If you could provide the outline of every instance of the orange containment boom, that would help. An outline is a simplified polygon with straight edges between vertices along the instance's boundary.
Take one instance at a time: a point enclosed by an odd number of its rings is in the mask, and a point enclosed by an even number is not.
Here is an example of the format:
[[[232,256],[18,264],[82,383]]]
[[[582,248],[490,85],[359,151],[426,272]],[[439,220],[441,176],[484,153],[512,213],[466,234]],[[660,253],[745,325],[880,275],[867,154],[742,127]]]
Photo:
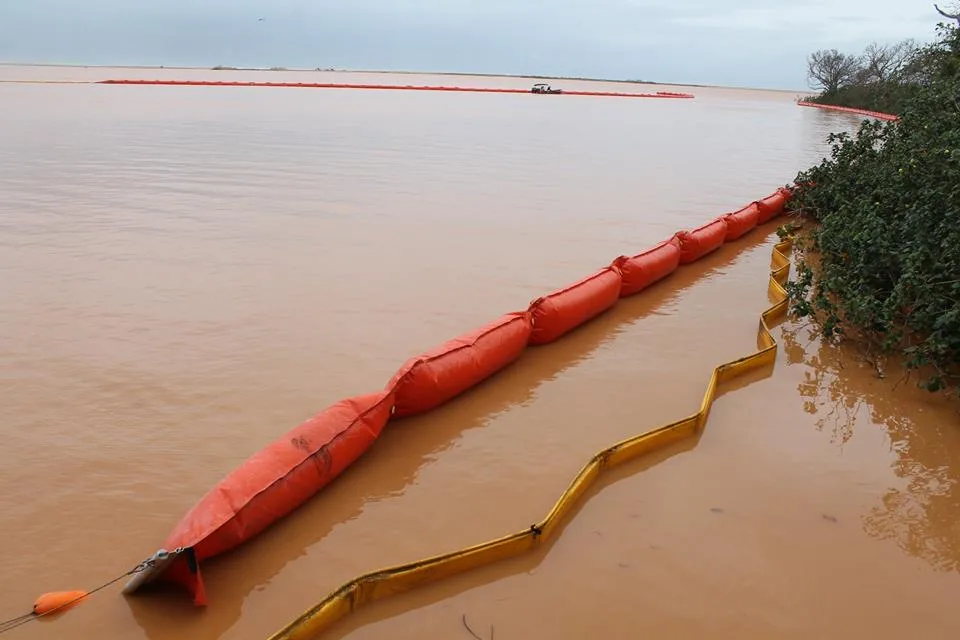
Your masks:
[[[888,121],[895,121],[899,119],[899,116],[892,114],[842,106],[816,103],[802,100],[798,100],[797,105],[805,107],[812,107],[824,110],[829,110],[867,116]]]
[[[343,400],[329,407],[265,447],[224,478],[189,511],[146,565],[147,569],[134,575],[123,591],[131,594],[154,580],[180,584],[190,592],[196,605],[206,605],[207,599],[199,563],[242,544],[313,496],[371,447],[389,421],[424,413],[454,398],[516,361],[528,346],[551,343],[614,306],[623,297],[634,295],[677,269],[718,249],[723,243],[740,237],[762,222],[783,213],[790,190],[782,188],[770,196],[691,231],[682,231],[634,257],[620,256],[608,266],[583,279],[533,301],[527,310],[511,313],[404,363],[382,391]]]
[[[670,239],[646,251],[632,257],[620,256],[613,263],[619,270],[621,274],[621,288],[619,297],[623,298],[637,294],[644,289],[674,272],[679,267],[681,254],[679,237],[675,235]]]
[[[533,317],[533,329],[529,344],[539,345],[553,341],[610,308],[616,303],[620,295],[622,281],[618,267],[610,266],[569,286],[537,299],[532,302],[529,309]]]
[[[198,606],[207,602],[199,565],[201,561],[222,553],[251,538],[304,502],[336,477],[372,445],[389,419],[394,403],[394,392],[389,390],[342,400],[293,429],[254,455],[220,482],[193,507],[168,537],[160,553],[164,561],[136,576],[124,589],[127,594],[158,577],[185,586]]]
[[[769,196],[760,200],[754,202],[759,209],[758,224],[762,224],[779,215],[783,212],[784,207],[791,194],[789,190],[782,188]]]
[[[517,359],[526,348],[532,331],[532,318],[528,312],[510,314],[476,331],[450,341],[432,351],[408,361],[387,385],[396,389],[395,414],[397,418],[419,414],[428,411],[471,388]]]
[[[682,231],[677,234],[680,242],[680,264],[688,264],[699,259],[720,248],[726,240],[727,234],[727,222],[724,215],[692,231]]]
[[[725,242],[729,242],[737,239],[744,235],[757,226],[759,219],[759,205],[755,202],[735,212],[722,216],[726,222],[726,229]]]
[[[342,83],[302,83],[280,82],[226,81],[205,81],[148,79],[110,79],[101,81],[97,84],[184,86],[235,87],[315,88],[326,89],[394,90],[489,93],[532,94],[529,89],[507,88],[414,85],[364,84]],[[650,93],[563,90],[553,95],[639,98],[694,99],[695,95],[687,93],[660,91]]]

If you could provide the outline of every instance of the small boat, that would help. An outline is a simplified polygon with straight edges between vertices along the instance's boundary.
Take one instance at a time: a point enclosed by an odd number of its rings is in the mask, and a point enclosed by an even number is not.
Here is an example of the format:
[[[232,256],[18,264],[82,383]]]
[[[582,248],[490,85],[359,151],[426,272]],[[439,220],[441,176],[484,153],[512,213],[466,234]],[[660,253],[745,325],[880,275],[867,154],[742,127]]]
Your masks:
[[[531,92],[532,93],[558,94],[562,93],[562,89],[553,89],[549,84],[543,83],[538,83],[533,85]]]

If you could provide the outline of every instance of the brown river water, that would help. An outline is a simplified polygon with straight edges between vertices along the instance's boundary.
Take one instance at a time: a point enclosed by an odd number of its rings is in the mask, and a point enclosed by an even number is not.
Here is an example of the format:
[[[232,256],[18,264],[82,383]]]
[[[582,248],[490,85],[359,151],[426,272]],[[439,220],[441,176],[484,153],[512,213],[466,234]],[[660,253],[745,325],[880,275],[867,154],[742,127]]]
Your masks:
[[[405,360],[627,255],[771,192],[827,153],[826,133],[855,128],[856,117],[794,107],[792,93],[696,87],[695,101],[305,89],[152,87],[0,82],[0,434],[0,619],[23,613],[42,591],[95,587],[148,557],[198,498],[252,453],[339,398],[380,389]],[[482,638],[841,638],[956,638],[960,633],[960,429],[956,405],[877,375],[853,353],[818,342],[807,327],[788,321],[773,331],[781,345],[776,367],[730,389],[717,401],[703,436],[619,470],[587,499],[554,543],[537,552],[363,608],[324,635],[331,638],[472,638],[463,620]],[[427,415],[391,424],[369,453],[315,499],[243,547],[204,566],[210,606],[197,610],[179,590],[124,598],[115,585],[55,620],[36,620],[3,638],[263,639],[354,575],[515,532],[540,519],[593,451],[696,410],[713,366],[754,350],[758,315],[766,306],[773,223],[687,268],[553,344],[537,348],[485,385]],[[530,86],[526,79],[367,74],[6,67],[0,79],[70,81],[137,77]],[[561,88],[631,89],[628,85],[551,80]]]

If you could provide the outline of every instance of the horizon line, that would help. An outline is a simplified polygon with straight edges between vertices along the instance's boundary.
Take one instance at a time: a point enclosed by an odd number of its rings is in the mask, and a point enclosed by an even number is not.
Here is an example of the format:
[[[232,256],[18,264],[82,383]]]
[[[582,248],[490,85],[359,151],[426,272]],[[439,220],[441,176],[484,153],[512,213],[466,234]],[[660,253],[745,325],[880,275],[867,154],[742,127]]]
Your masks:
[[[583,81],[682,87],[705,88],[801,93],[815,93],[808,89],[781,89],[762,87],[697,83],[679,83],[643,80],[601,78],[596,77],[509,73],[440,71],[404,70],[392,70],[307,67],[244,67],[218,64],[214,66],[113,64],[100,64],[0,61],[0,66],[47,67],[121,69],[212,71],[316,72],[341,73],[429,75],[438,75],[476,77],[496,77]]]

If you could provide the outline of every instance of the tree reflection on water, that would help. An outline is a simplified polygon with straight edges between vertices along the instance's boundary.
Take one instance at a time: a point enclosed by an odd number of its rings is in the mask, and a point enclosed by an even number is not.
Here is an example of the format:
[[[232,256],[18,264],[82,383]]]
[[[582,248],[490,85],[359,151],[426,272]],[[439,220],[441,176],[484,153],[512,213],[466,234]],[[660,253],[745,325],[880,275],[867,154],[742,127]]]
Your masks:
[[[804,399],[804,409],[816,417],[816,429],[830,434],[832,443],[842,446],[850,442],[858,430],[875,425],[884,429],[889,439],[892,456],[891,470],[900,481],[894,482],[882,498],[863,518],[864,531],[875,538],[892,541],[901,549],[941,570],[960,571],[960,424],[957,400],[918,389],[904,372],[891,369],[886,379],[879,379],[874,368],[866,365],[862,357],[846,346],[826,343],[810,326],[788,323],[782,326],[782,342],[787,363],[807,366],[797,390]]]

